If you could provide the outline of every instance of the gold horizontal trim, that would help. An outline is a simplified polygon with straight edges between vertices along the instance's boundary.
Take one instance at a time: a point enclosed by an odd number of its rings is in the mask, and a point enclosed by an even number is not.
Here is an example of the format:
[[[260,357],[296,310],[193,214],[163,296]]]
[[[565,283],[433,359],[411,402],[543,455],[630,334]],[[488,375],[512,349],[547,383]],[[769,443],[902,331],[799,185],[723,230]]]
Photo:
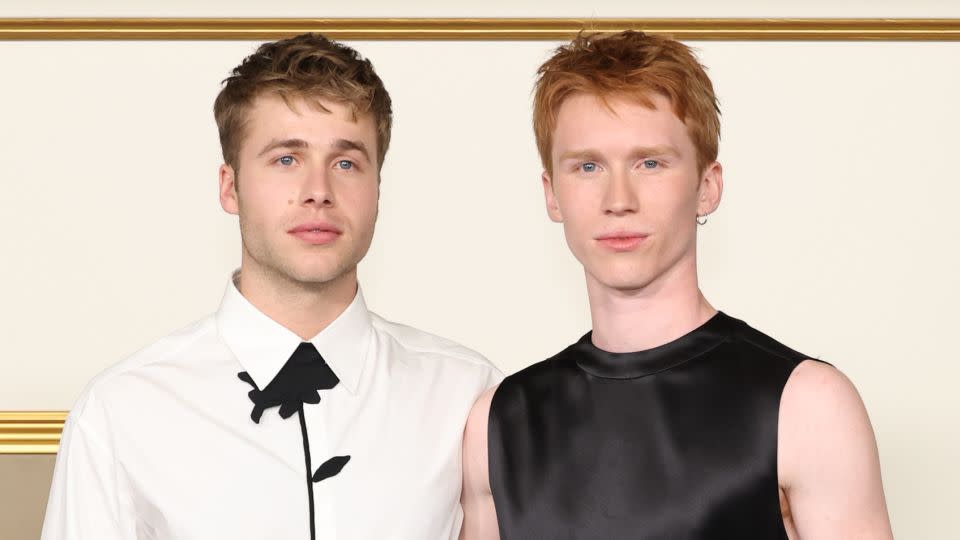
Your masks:
[[[67,412],[61,411],[0,411],[0,454],[55,454],[59,446],[63,426],[67,416]]]
[[[607,32],[635,29],[656,33],[666,33],[683,40],[768,40],[809,41],[818,40],[851,41],[879,40],[888,41],[960,41],[960,19],[714,19],[692,18],[654,19],[492,18],[119,18],[1,18],[0,23],[0,40],[253,40],[276,39],[310,31],[320,32],[332,38],[350,40],[564,40],[583,29]]]

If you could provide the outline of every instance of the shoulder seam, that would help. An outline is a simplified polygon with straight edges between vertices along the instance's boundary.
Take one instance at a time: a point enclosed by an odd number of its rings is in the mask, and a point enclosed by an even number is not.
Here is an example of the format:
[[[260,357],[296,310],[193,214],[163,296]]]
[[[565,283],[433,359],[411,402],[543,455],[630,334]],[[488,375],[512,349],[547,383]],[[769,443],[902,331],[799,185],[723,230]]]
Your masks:
[[[200,332],[174,349],[165,353],[161,356],[142,363],[138,363],[128,366],[121,365],[127,361],[131,360],[144,353],[150,348],[169,338],[173,337],[176,332],[164,336],[154,341],[148,345],[131,354],[116,364],[108,368],[101,374],[103,379],[117,375],[121,375],[139,367],[148,366],[178,354],[184,349],[192,345],[206,334],[206,332]],[[205,318],[195,322],[195,324],[209,324],[209,316]],[[98,376],[91,384],[95,385],[102,378]],[[216,326],[214,322],[214,333],[217,333]]]
[[[79,432],[83,432],[88,438],[88,440],[93,441],[94,445],[102,452],[108,454],[113,454],[111,447],[104,439],[103,436],[90,426],[86,419],[82,415],[83,411],[82,411],[71,419],[75,422],[76,430]]]
[[[487,361],[485,362],[478,359],[470,355],[455,351],[450,351],[439,349],[427,348],[412,346],[402,341],[395,336],[391,334],[391,338],[399,343],[404,347],[415,352],[427,352],[451,357],[471,363],[479,366],[488,367],[493,367]],[[475,353],[476,355],[480,355],[480,353]]]
[[[786,354],[782,351],[777,351],[760,343],[748,336],[747,336],[742,333],[739,336],[739,340],[766,353],[776,356],[782,360],[795,361],[799,364],[801,362],[808,359],[813,360],[817,360],[805,354],[795,350],[771,338],[767,337],[779,344],[784,348],[796,354],[801,359],[797,359]]]
[[[414,352],[439,354],[445,356],[454,358],[478,366],[496,369],[491,362],[478,352],[472,350],[462,345],[442,337],[412,327],[408,327],[436,339],[444,340],[452,346],[448,349],[438,348],[428,348],[420,346],[415,346],[410,344],[393,333],[385,331],[388,336],[403,347]],[[456,348],[465,349],[471,351],[473,355],[455,350],[450,350]]]

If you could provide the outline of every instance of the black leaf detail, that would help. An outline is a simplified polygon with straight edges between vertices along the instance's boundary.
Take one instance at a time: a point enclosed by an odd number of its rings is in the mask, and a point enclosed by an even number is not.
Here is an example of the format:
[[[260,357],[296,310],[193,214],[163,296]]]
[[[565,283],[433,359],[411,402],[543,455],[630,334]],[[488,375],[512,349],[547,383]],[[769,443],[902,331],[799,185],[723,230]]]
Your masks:
[[[346,464],[350,461],[351,456],[336,456],[327,460],[316,470],[312,478],[312,482],[319,482],[325,479],[335,476],[340,473]]]

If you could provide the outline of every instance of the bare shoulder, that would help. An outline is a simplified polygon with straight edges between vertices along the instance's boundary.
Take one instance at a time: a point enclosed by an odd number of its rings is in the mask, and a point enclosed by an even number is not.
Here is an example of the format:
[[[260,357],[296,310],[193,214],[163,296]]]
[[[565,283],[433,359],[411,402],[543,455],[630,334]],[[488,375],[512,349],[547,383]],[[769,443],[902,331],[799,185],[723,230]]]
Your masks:
[[[498,387],[494,386],[482,393],[475,403],[468,417],[464,432],[463,447],[463,494],[464,502],[470,502],[475,499],[490,496],[491,492],[489,478],[487,425],[492,398]]]
[[[486,461],[488,420],[492,399],[499,386],[494,386],[483,392],[477,399],[468,416],[464,436],[464,453],[466,457],[479,457],[483,459],[484,470]]]
[[[464,513],[464,519],[459,540],[499,540],[499,532],[495,506],[490,485],[487,444],[487,432],[488,418],[492,400],[498,387],[492,387],[480,395],[470,412],[464,434],[463,455],[463,486],[461,494],[461,502]]]
[[[486,390],[478,396],[470,415],[481,412],[488,413],[490,408],[493,397],[500,385],[495,385]]]
[[[807,462],[818,457],[827,458],[839,451],[876,453],[873,431],[864,405],[858,392],[852,382],[837,368],[817,361],[807,360],[796,367],[787,382],[781,398],[779,438],[781,479],[791,480],[792,473],[804,466],[796,460]]]
[[[864,405],[853,383],[838,369],[828,364],[812,360],[806,360],[797,366],[789,378],[784,389],[781,402],[781,409],[809,420],[816,420],[822,412],[828,411],[832,414],[821,420],[837,419],[836,415],[850,414],[856,416],[865,413]]]
[[[853,384],[839,369],[808,359],[797,366],[786,383],[781,399],[778,436],[778,475],[799,535],[805,537],[889,538],[889,527],[881,479],[879,457],[872,426],[861,397]]]

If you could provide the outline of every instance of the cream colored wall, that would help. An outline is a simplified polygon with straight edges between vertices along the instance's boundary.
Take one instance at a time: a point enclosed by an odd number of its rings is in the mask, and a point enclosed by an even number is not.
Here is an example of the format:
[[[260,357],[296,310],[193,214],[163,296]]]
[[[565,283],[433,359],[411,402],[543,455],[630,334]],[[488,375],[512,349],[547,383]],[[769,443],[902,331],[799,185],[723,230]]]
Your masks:
[[[955,158],[960,120],[960,43],[712,43],[697,43],[722,100],[724,133],[720,151],[728,182],[724,203],[701,232],[702,286],[713,303],[803,351],[836,364],[857,384],[871,413],[881,451],[887,495],[898,538],[941,538],[952,528],[953,486],[960,484],[958,428],[960,360],[953,338],[960,301],[957,204],[960,194]],[[210,108],[220,80],[256,44],[242,42],[0,42],[0,61],[6,72],[0,96],[0,254],[0,409],[67,409],[90,376],[147,343],[213,309],[238,258],[236,224],[216,203],[216,175],[219,151]],[[533,70],[555,44],[495,42],[353,42],[373,60],[393,95],[396,112],[394,140],[385,168],[380,221],[373,248],[360,271],[368,301],[382,315],[454,338],[485,353],[508,373],[554,353],[589,327],[580,270],[542,209],[538,165],[529,125],[529,96]],[[83,6],[52,1],[0,6],[0,15],[253,15],[386,16],[370,6],[348,11],[339,3],[309,14],[305,2],[286,1],[267,14],[259,3],[202,4],[168,2],[146,14],[115,1]],[[949,2],[886,2],[868,10],[824,1],[787,14],[772,5],[764,16],[960,16]],[[759,3],[735,2],[725,14],[696,1],[668,14],[659,2],[641,13],[611,2],[597,4],[596,16],[750,16]],[[464,7],[419,2],[398,15],[577,15],[583,4],[563,1],[549,14],[515,2],[494,13],[474,13]]]

